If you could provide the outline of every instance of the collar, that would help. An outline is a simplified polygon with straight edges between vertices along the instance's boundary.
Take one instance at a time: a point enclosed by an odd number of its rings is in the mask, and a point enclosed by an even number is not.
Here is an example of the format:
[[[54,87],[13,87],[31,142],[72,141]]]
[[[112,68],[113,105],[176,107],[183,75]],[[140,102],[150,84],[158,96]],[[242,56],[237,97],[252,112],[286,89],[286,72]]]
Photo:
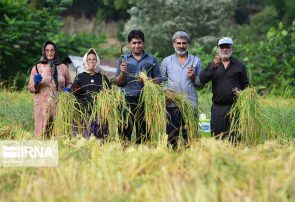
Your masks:
[[[143,52],[142,56],[140,60],[141,60],[149,54],[147,52],[143,50]],[[129,57],[133,57],[134,58],[131,52],[129,52],[129,54],[128,52],[126,56]]]

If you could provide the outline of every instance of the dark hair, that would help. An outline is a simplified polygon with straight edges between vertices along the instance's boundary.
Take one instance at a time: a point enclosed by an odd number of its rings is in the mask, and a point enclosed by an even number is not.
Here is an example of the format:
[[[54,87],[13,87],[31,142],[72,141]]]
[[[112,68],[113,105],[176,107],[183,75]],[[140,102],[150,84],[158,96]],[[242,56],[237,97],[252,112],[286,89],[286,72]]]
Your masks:
[[[95,55],[96,56],[97,56],[94,50],[92,48],[87,54],[87,56],[91,54]]]
[[[42,49],[42,56],[40,60],[41,63],[47,63],[48,61],[48,60],[45,53],[46,46],[50,44],[51,46],[52,44],[55,50],[55,52],[53,60],[55,64],[60,64],[59,58],[57,56],[57,48],[55,44],[56,43],[54,43],[51,41],[47,41],[43,44]]]
[[[46,64],[49,62],[47,56],[46,58],[45,50],[47,45],[53,45],[55,52],[53,60],[49,63],[51,71],[51,74],[55,83],[56,87],[56,90],[58,90],[58,76],[57,65],[61,64],[57,56],[56,51],[57,53],[57,48],[55,44],[51,41],[47,41],[43,44],[42,51],[42,56],[40,60],[41,63]],[[37,64],[36,67],[37,72],[39,72],[37,68]]]
[[[139,39],[143,41],[144,43],[144,33],[142,31],[138,30],[132,30],[128,35],[128,42],[132,42],[130,41],[135,38],[135,39]]]

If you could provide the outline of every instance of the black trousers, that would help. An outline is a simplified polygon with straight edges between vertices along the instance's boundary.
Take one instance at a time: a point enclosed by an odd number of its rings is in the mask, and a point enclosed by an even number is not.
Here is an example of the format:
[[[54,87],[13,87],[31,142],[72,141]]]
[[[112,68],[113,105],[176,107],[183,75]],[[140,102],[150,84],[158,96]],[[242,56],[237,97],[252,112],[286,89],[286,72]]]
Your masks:
[[[147,136],[146,129],[146,123],[144,113],[144,106],[139,105],[139,97],[130,96],[126,96],[125,98],[128,106],[129,106],[131,111],[131,115],[127,126],[122,129],[124,130],[120,132],[123,133],[124,137],[130,141],[131,141],[132,134],[134,125],[135,125],[136,131],[136,143],[139,144],[146,140],[148,135]]]
[[[211,112],[211,133],[212,137],[214,137],[220,135],[222,132],[223,134],[221,138],[223,139],[227,137],[229,133],[230,125],[230,121],[229,114],[232,105],[228,105],[224,106],[222,105],[218,105],[213,103],[212,105]]]
[[[168,122],[167,123],[166,132],[168,135],[168,144],[171,144],[173,148],[176,148],[177,146],[177,139],[178,139],[181,126],[182,126],[182,133],[184,141],[186,144],[188,141],[188,137],[186,128],[185,127],[184,128],[185,124],[184,120],[180,111],[177,107],[168,107],[166,108],[167,112],[167,118]]]

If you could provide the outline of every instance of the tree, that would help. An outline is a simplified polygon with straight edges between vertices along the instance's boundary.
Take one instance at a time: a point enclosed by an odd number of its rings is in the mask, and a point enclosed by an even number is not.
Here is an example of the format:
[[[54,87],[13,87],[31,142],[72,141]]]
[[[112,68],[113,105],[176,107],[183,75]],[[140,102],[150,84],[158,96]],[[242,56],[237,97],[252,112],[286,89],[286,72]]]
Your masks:
[[[129,11],[131,17],[126,26],[125,27],[125,36],[131,29],[141,29],[147,37],[147,47],[153,52],[158,52],[160,56],[164,56],[172,52],[171,37],[176,30],[183,30],[189,33],[193,40],[201,37],[214,36],[219,31],[220,25],[224,19],[232,15],[234,4],[234,0],[185,0],[187,1],[179,0],[152,0],[148,1],[144,0],[130,0],[131,4],[135,4]]]
[[[1,0],[0,5],[0,81],[7,81],[7,85],[11,85],[13,79],[14,81],[17,74],[21,79],[19,86],[24,85],[25,80],[28,78],[28,72],[33,65],[40,59],[42,44],[47,40],[53,40],[58,46],[58,51],[61,58],[70,53],[77,53],[81,54],[90,47],[97,47],[100,43],[104,41],[104,37],[83,34],[68,36],[60,32],[62,25],[59,13],[73,2],[70,0],[61,0],[57,1],[49,0],[44,0],[44,7],[36,8],[33,4],[29,4],[27,0],[20,0],[16,1],[12,0]]]
[[[267,90],[275,94],[282,94],[286,89],[290,89],[294,92],[292,96],[294,96],[295,87],[295,68],[294,70],[295,62],[295,58],[294,54],[295,50],[295,21],[293,21],[292,26],[286,29],[281,22],[277,27],[273,27],[268,31],[265,39],[259,42],[251,44],[242,44],[237,46],[236,48],[239,52],[235,53],[244,60],[250,72],[251,78],[251,84],[255,86],[263,86],[267,88]]]

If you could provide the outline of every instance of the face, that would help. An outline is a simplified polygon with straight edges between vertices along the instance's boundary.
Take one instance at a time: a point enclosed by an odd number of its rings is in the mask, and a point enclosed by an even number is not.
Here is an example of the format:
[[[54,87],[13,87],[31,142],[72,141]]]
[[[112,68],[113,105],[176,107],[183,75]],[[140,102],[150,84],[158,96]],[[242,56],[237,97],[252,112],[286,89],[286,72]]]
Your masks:
[[[232,46],[229,44],[222,44],[218,47],[217,51],[218,49],[218,52],[219,56],[223,59],[229,59],[231,57],[232,53]]]
[[[181,38],[176,38],[173,44],[176,54],[180,56],[185,55],[187,52],[188,47],[188,43],[187,39]]]
[[[95,68],[97,61],[96,55],[92,54],[89,54],[87,57],[86,61],[89,68],[89,70],[95,70]]]
[[[54,59],[55,53],[55,49],[53,45],[52,44],[48,44],[47,46],[46,44],[45,50],[45,54],[47,59],[50,60]]]
[[[144,42],[140,39],[133,38],[129,43],[130,48],[132,53],[136,55],[138,55],[142,53],[144,46]]]

